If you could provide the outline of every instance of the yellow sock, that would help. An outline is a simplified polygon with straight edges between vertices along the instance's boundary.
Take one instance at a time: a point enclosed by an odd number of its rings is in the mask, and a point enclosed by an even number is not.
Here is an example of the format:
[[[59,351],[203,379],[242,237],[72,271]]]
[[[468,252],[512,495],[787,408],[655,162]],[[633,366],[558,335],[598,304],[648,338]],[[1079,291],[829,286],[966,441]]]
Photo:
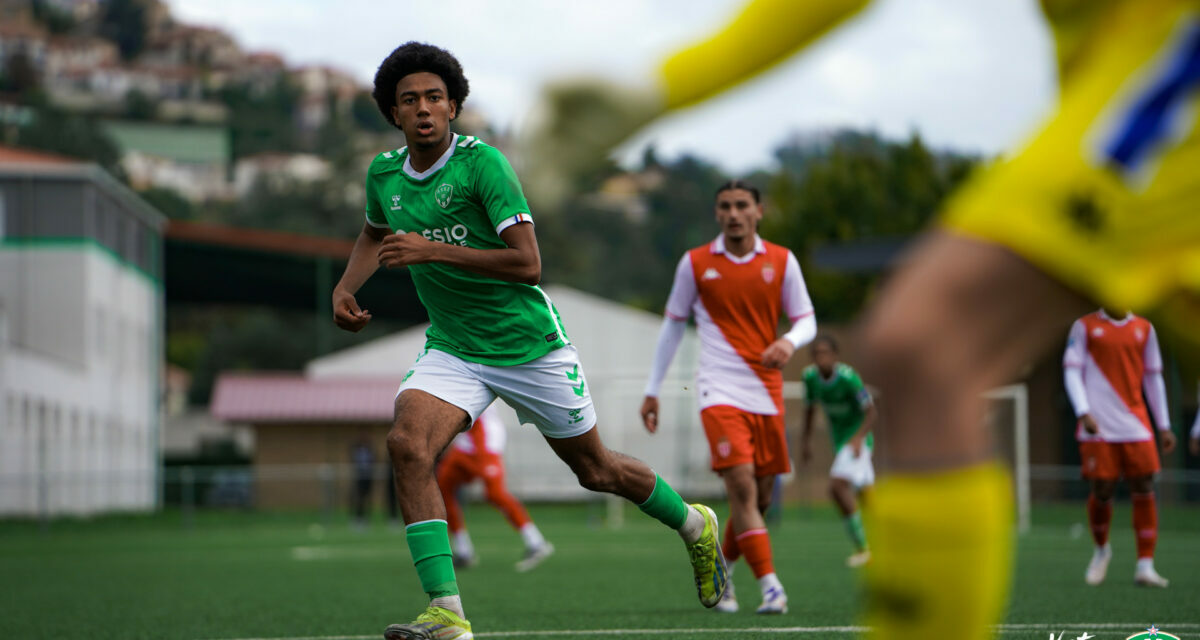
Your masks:
[[[1006,604],[1010,583],[1013,541],[1011,484],[1007,472],[993,463],[945,472],[890,475],[878,483],[865,513],[866,529],[871,532],[872,560],[867,567],[867,622],[872,640],[926,640],[950,637],[960,640],[989,640]]]

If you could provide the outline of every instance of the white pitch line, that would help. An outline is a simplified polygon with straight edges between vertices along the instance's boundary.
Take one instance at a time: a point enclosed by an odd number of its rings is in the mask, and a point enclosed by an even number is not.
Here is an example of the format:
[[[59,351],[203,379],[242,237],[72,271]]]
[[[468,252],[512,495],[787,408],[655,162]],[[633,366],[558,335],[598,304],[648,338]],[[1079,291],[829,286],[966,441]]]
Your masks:
[[[377,558],[403,554],[407,556],[407,551],[402,549],[382,548],[329,547],[325,546],[297,546],[291,548],[291,556],[293,560],[302,561],[312,561]]]
[[[762,634],[787,633],[860,633],[869,630],[863,626],[810,626],[806,627],[699,628],[619,629],[526,630],[487,632],[474,634],[479,638],[532,637],[572,636],[577,637],[596,637],[618,635],[659,635],[682,634],[686,635],[755,633]],[[1125,623],[1073,623],[1018,623],[995,625],[995,630],[1002,633],[1035,630],[1064,629],[1128,629],[1131,635],[1146,627],[1147,622]],[[325,636],[241,638],[224,640],[376,640],[381,636],[374,635],[337,635]],[[1155,622],[1157,626],[1165,631],[1185,629],[1200,629],[1200,623],[1185,622],[1181,623]]]

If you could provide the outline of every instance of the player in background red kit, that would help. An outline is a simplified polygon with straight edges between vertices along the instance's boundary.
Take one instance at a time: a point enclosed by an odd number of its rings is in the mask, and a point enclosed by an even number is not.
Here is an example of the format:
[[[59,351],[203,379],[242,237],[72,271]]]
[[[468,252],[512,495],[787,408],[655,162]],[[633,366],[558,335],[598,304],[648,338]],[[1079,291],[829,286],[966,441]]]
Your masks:
[[[486,499],[501,512],[522,537],[526,548],[525,556],[516,564],[517,571],[524,572],[533,569],[555,551],[553,545],[546,540],[531,519],[523,505],[508,491],[505,481],[505,469],[502,456],[506,440],[505,426],[493,404],[484,411],[469,430],[456,436],[440,464],[437,479],[444,500],[456,567],[467,568],[479,563],[473,544],[466,529],[461,507],[456,496],[458,488],[479,478],[483,481]]]
[[[786,248],[763,241],[756,232],[764,210],[756,187],[736,179],[721,186],[716,193],[716,217],[723,231],[714,241],[688,251],[678,265],[640,414],[648,431],[655,433],[659,422],[658,390],[681,340],[689,317],[695,318],[702,347],[696,380],[703,426],[709,442],[713,469],[724,479],[732,511],[724,536],[723,552],[731,571],[735,559],[744,555],[759,582],[763,600],[756,613],[779,614],[787,612],[787,597],[775,571],[767,529],[762,514],[769,506],[775,477],[790,470],[784,422],[781,369],[797,349],[817,334],[813,308],[796,257]],[[739,610],[731,581],[716,609],[731,613]],[[779,321],[786,316],[793,327],[787,334],[778,335]]]
[[[1153,324],[1127,311],[1117,312],[1102,309],[1073,322],[1063,360],[1065,385],[1078,419],[1076,437],[1079,442],[1083,477],[1092,484],[1087,508],[1089,521],[1096,548],[1084,575],[1088,585],[1098,585],[1104,580],[1112,553],[1108,540],[1114,490],[1119,479],[1124,476],[1131,491],[1138,556],[1134,579],[1139,586],[1166,587],[1169,582],[1155,571],[1153,560],[1158,528],[1153,476],[1161,469],[1150,419],[1151,411],[1160,433],[1164,453],[1172,451],[1176,440],[1170,429],[1161,355]]]

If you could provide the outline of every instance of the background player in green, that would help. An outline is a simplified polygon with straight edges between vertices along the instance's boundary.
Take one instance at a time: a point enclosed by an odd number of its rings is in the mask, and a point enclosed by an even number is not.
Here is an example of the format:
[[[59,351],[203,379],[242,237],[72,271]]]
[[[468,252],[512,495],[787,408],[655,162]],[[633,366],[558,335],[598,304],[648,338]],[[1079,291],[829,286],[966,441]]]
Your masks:
[[[387,639],[470,640],[474,635],[464,613],[454,571],[443,502],[435,478],[434,463],[458,433],[465,430],[498,395],[514,408],[522,423],[533,423],[587,489],[617,494],[634,502],[644,511],[679,532],[687,546],[700,599],[705,606],[715,606],[725,589],[726,577],[715,514],[703,505],[687,505],[667,483],[641,462],[605,448],[598,433],[594,409],[578,357],[549,298],[540,290],[541,262],[534,227],[519,181],[501,153],[478,140],[449,131],[470,89],[459,63],[448,51],[412,41],[397,48],[382,63],[375,77],[374,99],[385,118],[404,132],[409,146],[378,155],[368,169],[366,223],[355,244],[347,269],[333,292],[334,321],[340,328],[358,332],[372,315],[358,306],[354,295],[378,267],[407,267],[431,323],[425,347],[397,392],[393,427],[386,438],[408,543],[422,588],[430,598],[429,606],[413,623],[389,625],[384,634]]]
[[[853,368],[838,361],[838,345],[831,336],[821,335],[814,339],[810,348],[814,362],[803,371],[806,403],[805,421],[801,442],[801,461],[806,464],[811,458],[810,440],[815,408],[818,404],[824,408],[829,426],[835,456],[830,471],[830,493],[841,512],[855,551],[846,561],[849,567],[863,566],[870,558],[857,499],[874,484],[874,472],[871,459],[873,444],[872,428],[877,414],[870,394]]]

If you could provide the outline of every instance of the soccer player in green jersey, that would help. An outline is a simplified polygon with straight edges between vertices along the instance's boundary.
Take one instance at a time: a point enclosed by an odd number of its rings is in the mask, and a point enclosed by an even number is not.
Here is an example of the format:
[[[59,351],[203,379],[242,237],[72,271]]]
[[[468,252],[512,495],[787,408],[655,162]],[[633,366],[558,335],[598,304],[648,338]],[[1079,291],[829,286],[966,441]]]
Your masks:
[[[838,361],[838,345],[830,335],[819,335],[812,343],[811,350],[814,363],[803,371],[806,403],[805,423],[801,443],[801,461],[806,464],[811,458],[810,438],[816,405],[823,406],[829,425],[835,456],[830,472],[830,494],[841,512],[855,551],[847,560],[848,567],[863,566],[870,558],[857,499],[874,484],[874,472],[871,459],[873,444],[872,428],[876,418],[876,411],[870,395],[857,372],[849,366]]]
[[[726,568],[721,554],[716,515],[705,505],[689,505],[644,463],[606,448],[599,435],[593,405],[579,358],[550,299],[538,286],[542,266],[532,219],[517,177],[501,152],[475,138],[452,133],[449,124],[459,113],[469,90],[460,64],[447,50],[411,41],[397,48],[383,61],[376,75],[373,97],[385,118],[404,133],[409,146],[379,154],[368,169],[366,219],[345,271],[333,293],[334,322],[343,329],[358,332],[372,317],[357,304],[354,295],[378,267],[407,267],[431,322],[425,347],[399,388],[387,444],[412,559],[430,606],[411,623],[389,625],[384,634],[387,639],[468,640],[473,637],[455,578],[444,504],[435,479],[435,462],[458,433],[467,429],[497,396],[514,408],[522,423],[533,423],[586,489],[620,495],[679,533],[687,546],[701,603],[712,608],[726,588]]]

